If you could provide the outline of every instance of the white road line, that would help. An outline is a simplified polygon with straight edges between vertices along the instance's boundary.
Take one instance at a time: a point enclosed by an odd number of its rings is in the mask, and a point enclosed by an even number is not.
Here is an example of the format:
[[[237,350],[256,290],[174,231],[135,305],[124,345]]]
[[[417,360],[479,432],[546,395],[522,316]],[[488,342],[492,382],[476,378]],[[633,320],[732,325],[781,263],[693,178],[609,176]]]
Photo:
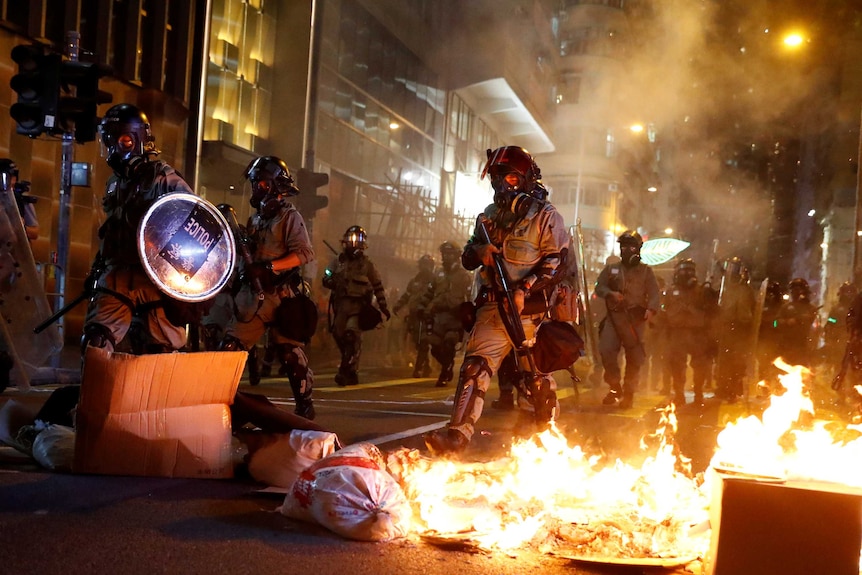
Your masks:
[[[428,425],[381,437],[371,440],[370,442],[376,445],[391,442],[418,435],[444,427],[448,422],[448,416],[446,421]]]

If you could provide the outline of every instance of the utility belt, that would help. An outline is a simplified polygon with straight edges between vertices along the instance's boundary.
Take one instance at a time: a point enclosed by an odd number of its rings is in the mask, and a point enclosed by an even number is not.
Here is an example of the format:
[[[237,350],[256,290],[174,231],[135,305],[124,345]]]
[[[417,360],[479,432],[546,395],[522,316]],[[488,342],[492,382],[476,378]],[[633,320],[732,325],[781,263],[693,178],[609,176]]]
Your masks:
[[[545,313],[549,309],[548,300],[544,291],[533,293],[525,299],[524,308],[520,315],[527,316]],[[477,308],[482,306],[487,303],[495,303],[505,299],[504,295],[489,287],[482,287],[474,301]]]

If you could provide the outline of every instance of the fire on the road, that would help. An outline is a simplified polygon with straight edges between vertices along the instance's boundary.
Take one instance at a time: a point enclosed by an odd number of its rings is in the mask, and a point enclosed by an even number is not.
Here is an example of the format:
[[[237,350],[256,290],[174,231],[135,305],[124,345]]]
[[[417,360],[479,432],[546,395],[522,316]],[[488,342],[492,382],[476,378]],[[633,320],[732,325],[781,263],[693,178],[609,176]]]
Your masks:
[[[653,445],[652,451],[638,468],[620,460],[608,463],[567,442],[565,437],[554,427],[527,440],[514,442],[508,457],[486,463],[432,460],[406,449],[389,454],[389,469],[402,485],[414,508],[413,533],[465,541],[486,549],[510,550],[529,548],[543,552],[576,556],[616,558],[704,558],[709,545],[708,512],[711,477],[716,467],[759,476],[817,479],[858,485],[862,480],[862,439],[838,442],[828,433],[826,423],[813,419],[813,406],[803,386],[803,369],[776,361],[787,373],[781,376],[784,393],[773,396],[761,419],[751,415],[728,425],[720,434],[710,469],[703,475],[692,475],[689,463],[672,443],[677,421],[672,407],[663,410],[659,430],[640,446]]]

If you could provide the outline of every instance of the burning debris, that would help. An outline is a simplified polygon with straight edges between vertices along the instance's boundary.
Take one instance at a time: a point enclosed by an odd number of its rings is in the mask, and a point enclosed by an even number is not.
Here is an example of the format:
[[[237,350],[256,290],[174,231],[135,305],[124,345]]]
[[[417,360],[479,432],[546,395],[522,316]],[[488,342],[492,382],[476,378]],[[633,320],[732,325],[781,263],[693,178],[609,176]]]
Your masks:
[[[398,479],[414,508],[414,531],[420,535],[473,541],[479,548],[509,551],[521,548],[568,556],[606,558],[697,558],[708,546],[708,537],[691,534],[691,527],[706,521],[708,500],[701,478],[691,474],[688,462],[677,455],[671,438],[677,422],[672,407],[665,410],[656,437],[658,447],[639,470],[619,460],[604,466],[600,457],[587,455],[580,447],[570,447],[556,427],[528,439],[514,443],[508,457],[484,463],[470,463],[451,460],[428,460],[416,451],[404,449],[389,454],[389,470]]]
[[[814,419],[814,407],[803,385],[803,369],[777,360],[775,364],[786,372],[780,380],[784,390],[772,397],[761,418],[750,416],[731,423],[719,435],[717,449],[707,473],[695,475],[673,442],[677,419],[672,406],[662,410],[658,431],[640,442],[648,457],[639,468],[618,460],[609,463],[577,446],[570,446],[556,427],[513,444],[508,457],[482,463],[427,459],[415,450],[402,449],[389,454],[387,464],[414,509],[411,532],[431,541],[463,549],[506,551],[529,550],[581,560],[610,563],[666,566],[679,565],[706,557],[710,542],[709,503],[716,469],[755,477],[810,479],[858,485],[862,482],[862,440],[836,441],[824,422]]]

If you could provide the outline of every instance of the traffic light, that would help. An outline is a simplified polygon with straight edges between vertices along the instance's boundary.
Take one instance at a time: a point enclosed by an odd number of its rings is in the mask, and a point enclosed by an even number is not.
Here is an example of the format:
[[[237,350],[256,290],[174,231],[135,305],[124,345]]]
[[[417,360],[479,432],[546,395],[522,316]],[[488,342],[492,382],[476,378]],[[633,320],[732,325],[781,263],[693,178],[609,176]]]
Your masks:
[[[11,78],[10,85],[18,95],[17,101],[10,109],[10,114],[17,124],[17,133],[34,137],[38,136],[44,131],[50,131],[55,128],[59,94],[61,55],[46,53],[44,48],[38,45],[18,45],[12,49],[11,57],[18,65],[18,73]]]
[[[111,73],[111,69],[92,62],[70,61],[62,61],[60,71],[61,92],[58,109],[60,127],[65,131],[74,132],[75,140],[80,143],[94,141],[99,122],[97,111],[97,105],[112,102],[112,94],[99,89],[99,79]]]
[[[296,198],[298,207],[303,215],[307,219],[312,218],[316,211],[326,207],[328,204],[328,197],[317,194],[317,189],[328,184],[329,178],[329,174],[314,172],[304,168],[300,168],[297,173],[297,186],[301,192]]]

